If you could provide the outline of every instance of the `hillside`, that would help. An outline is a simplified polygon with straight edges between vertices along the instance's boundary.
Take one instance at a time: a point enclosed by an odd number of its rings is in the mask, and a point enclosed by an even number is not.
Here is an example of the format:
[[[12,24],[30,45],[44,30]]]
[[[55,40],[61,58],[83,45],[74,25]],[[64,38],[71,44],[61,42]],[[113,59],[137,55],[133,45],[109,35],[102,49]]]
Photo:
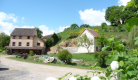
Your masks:
[[[95,29],[99,31],[99,33],[100,33],[104,32],[105,34],[105,36],[109,37],[113,35],[113,36],[118,37],[122,37],[122,39],[127,39],[127,36],[128,32],[126,28],[126,26],[123,26],[122,30],[119,32],[118,27],[114,27],[110,26],[107,27],[107,33],[104,29],[103,31],[101,26],[97,26],[95,27],[88,27],[91,29],[95,30]],[[84,28],[79,28],[77,29],[66,31],[61,32],[57,34],[59,36],[60,35],[62,39],[60,40],[65,40],[66,39],[70,36],[70,32],[78,32],[82,29]]]

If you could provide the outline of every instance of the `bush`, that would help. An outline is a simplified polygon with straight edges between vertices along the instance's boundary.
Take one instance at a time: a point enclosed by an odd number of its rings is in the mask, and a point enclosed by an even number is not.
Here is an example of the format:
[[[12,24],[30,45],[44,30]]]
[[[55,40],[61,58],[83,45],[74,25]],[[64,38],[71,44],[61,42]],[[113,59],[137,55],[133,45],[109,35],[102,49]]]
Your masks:
[[[47,47],[51,47],[53,43],[51,38],[47,38],[46,41],[46,45]]]
[[[35,53],[31,50],[30,49],[29,53],[32,57],[34,54]]]
[[[0,49],[0,52],[2,52],[2,49]]]
[[[94,58],[98,59],[97,60],[98,66],[102,67],[106,67],[106,56],[108,56],[109,52],[105,51],[103,52],[95,52],[94,54]]]
[[[102,29],[106,29],[105,28],[107,25],[104,21],[101,25]]]
[[[68,39],[76,38],[79,34],[78,32],[70,32],[70,35]]]
[[[66,64],[72,63],[71,62],[72,54],[67,50],[61,50],[63,51],[59,52],[57,56],[58,58],[59,59],[65,63]]]
[[[122,30],[123,25],[119,24],[118,27],[119,32],[123,31]]]

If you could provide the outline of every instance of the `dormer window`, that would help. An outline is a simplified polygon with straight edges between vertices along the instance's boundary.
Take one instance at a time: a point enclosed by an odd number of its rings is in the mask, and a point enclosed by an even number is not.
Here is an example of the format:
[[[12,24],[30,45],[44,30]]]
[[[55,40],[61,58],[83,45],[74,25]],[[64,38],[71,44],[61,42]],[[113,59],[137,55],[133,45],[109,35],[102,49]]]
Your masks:
[[[37,43],[37,46],[40,46],[40,43]]]
[[[27,39],[30,39],[30,36],[27,36]]]
[[[19,36],[19,39],[22,39],[22,36]]]
[[[16,39],[16,36],[13,36],[13,39]]]

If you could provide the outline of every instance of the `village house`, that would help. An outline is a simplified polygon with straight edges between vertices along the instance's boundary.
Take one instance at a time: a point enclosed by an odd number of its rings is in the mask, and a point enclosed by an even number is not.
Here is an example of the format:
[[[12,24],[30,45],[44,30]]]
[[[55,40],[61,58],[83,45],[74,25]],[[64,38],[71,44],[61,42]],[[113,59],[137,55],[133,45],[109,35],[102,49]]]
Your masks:
[[[89,52],[93,52],[100,51],[100,49],[96,44],[96,39],[98,35],[98,33],[94,30],[88,29],[86,27],[78,37],[80,37],[84,34],[86,34],[86,35],[88,38],[93,40],[93,46],[92,44],[89,48]],[[65,49],[69,51],[71,53],[87,53],[88,52],[87,48],[81,46],[79,47],[66,47],[62,48]]]
[[[45,53],[46,45],[45,47],[45,42],[41,39],[38,37],[37,36],[37,30],[34,28],[15,28],[11,34],[10,35],[10,41],[9,46],[5,46],[7,47],[5,48],[10,50],[10,54],[19,54],[28,53],[29,55],[29,51],[32,50],[34,53],[34,54],[39,55],[40,55]]]

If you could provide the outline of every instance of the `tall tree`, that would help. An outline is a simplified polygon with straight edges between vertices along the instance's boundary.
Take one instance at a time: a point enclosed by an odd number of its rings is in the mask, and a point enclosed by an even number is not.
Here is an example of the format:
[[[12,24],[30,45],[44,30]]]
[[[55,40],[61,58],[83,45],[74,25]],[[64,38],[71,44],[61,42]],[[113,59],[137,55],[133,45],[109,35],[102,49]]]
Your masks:
[[[71,27],[71,30],[79,28],[80,27],[76,24],[71,24],[70,29]]]
[[[121,17],[123,13],[122,11],[123,7],[124,6],[110,6],[112,7],[108,7],[107,11],[106,9],[105,19],[110,22],[111,22],[111,25],[116,26],[121,23],[120,20],[123,20]]]
[[[39,38],[43,38],[42,37],[43,32],[37,27],[36,26],[37,32],[37,34]]]
[[[88,38],[86,34],[83,34],[83,35],[77,38],[77,42],[78,44],[77,43],[78,47],[80,47],[78,46],[85,47],[87,50],[89,54],[89,48],[92,44],[93,46],[93,39]]]
[[[55,45],[59,40],[59,39],[56,33],[55,32],[52,36],[52,37],[54,40],[53,45]]]
[[[83,24],[79,27],[82,28],[87,28],[91,26],[88,24]]]
[[[3,32],[1,32],[0,35],[0,47],[4,48],[5,46],[9,45],[10,37]]]

